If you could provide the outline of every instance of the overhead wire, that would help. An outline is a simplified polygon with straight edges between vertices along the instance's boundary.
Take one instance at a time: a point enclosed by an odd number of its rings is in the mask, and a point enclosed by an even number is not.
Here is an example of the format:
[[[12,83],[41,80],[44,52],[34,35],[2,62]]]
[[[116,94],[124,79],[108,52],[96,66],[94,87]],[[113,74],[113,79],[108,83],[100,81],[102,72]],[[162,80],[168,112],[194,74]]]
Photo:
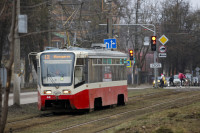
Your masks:
[[[46,1],[35,5],[29,6],[21,6],[21,8],[34,8],[45,4],[49,2],[50,1]]]
[[[72,22],[76,16],[80,8],[78,10],[77,8],[75,15],[73,15],[73,19],[72,17],[70,24],[68,25],[71,26]]]
[[[74,14],[76,11],[80,9],[78,7],[77,10],[75,10],[68,18],[63,25],[64,26],[65,26]]]

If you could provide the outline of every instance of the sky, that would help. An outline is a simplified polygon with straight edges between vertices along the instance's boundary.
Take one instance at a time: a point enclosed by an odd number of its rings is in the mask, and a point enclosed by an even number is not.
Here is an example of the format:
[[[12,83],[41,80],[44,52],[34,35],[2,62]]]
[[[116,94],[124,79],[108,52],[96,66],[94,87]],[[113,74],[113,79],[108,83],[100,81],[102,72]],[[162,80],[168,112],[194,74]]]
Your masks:
[[[200,0],[186,0],[190,2],[188,3],[191,3],[192,8],[196,9],[200,9]]]
[[[190,3],[191,7],[192,10],[196,10],[199,9],[200,11],[200,0],[184,0],[187,1]],[[152,1],[154,3],[160,2],[164,0],[149,0]],[[131,0],[134,1],[136,0]]]

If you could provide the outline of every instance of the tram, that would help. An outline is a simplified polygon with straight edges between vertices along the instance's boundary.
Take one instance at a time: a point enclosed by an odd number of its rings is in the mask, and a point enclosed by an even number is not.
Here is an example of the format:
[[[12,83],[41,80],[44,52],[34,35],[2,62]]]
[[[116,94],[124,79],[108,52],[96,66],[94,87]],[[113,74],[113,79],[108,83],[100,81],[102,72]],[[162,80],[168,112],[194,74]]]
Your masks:
[[[68,49],[55,49],[47,50],[36,54],[37,63],[38,87],[38,109],[41,110],[63,109],[66,110],[80,110],[85,109],[92,110],[103,106],[112,105],[124,105],[128,101],[127,90],[127,83],[126,64],[125,62],[127,55],[121,52],[102,49],[86,49],[73,47]]]

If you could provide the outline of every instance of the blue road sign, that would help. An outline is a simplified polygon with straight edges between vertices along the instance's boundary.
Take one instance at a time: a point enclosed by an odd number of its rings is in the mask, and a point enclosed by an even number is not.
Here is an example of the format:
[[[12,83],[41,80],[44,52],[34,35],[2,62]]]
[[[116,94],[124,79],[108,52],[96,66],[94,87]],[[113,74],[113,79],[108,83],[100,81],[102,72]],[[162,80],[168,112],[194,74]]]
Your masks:
[[[125,66],[130,67],[131,67],[131,60],[127,60],[126,63],[127,61],[127,65]]]
[[[116,49],[117,48],[116,39],[104,39],[104,44],[106,44],[106,48],[109,49]]]

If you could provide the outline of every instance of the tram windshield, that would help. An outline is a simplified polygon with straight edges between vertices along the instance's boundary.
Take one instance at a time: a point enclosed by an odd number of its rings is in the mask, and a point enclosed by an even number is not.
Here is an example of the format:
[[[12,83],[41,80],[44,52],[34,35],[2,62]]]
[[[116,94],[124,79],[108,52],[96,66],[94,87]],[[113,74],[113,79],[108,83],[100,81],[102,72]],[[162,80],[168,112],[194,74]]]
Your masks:
[[[41,55],[41,76],[42,84],[45,86],[68,86],[72,84],[73,71],[74,61],[74,54],[72,53],[46,53]]]

